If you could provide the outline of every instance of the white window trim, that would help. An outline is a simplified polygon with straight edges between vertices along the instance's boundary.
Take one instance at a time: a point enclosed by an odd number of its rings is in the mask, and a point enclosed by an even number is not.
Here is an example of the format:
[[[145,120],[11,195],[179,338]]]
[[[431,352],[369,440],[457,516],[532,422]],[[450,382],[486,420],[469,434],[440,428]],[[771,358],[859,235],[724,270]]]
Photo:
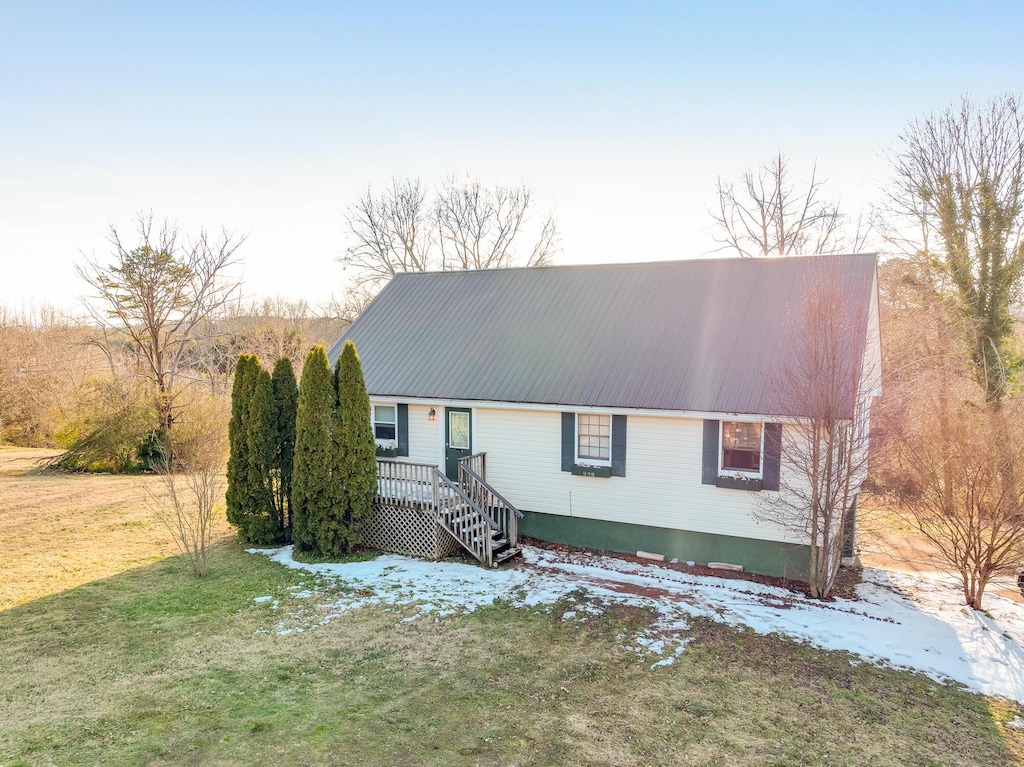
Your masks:
[[[468,409],[457,408],[459,409],[446,409],[446,416],[447,422],[446,427],[448,442],[447,447],[457,450],[471,450],[474,443],[472,434],[473,424],[472,412],[463,412]],[[451,420],[453,415],[465,415],[467,418],[467,438],[468,444],[464,448],[450,445],[451,435]]]
[[[574,413],[574,461],[577,466],[590,466],[611,467],[614,448],[613,436],[614,420],[612,414],[601,412],[584,411]],[[590,415],[607,416],[609,419],[609,459],[605,460],[590,458],[581,458],[579,454],[579,435],[580,415]]]
[[[727,421],[719,420],[718,449],[718,477],[724,477],[739,476],[754,479],[762,479],[765,461],[764,445],[765,431],[765,422],[743,419],[732,418]],[[733,423],[755,423],[760,425],[759,470],[755,471],[734,469],[727,469],[723,468],[724,454],[724,426],[726,422]]]
[[[376,436],[376,426],[378,422],[376,419],[376,410],[377,406],[394,407],[394,421],[380,421],[381,424],[393,425],[395,429],[394,449],[397,449],[399,442],[398,403],[396,402],[375,401],[371,403],[371,427],[373,431],[375,442],[378,447],[386,448],[386,443],[391,440],[378,439]]]

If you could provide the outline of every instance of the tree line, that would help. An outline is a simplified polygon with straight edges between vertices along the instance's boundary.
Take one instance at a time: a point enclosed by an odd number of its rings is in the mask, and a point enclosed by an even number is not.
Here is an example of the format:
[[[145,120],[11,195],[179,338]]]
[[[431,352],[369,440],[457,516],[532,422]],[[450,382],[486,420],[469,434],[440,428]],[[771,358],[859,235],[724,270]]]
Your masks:
[[[70,317],[51,308],[14,312],[0,307],[0,443],[39,447],[56,447],[66,451],[60,465],[68,469],[120,473],[155,469],[153,448],[161,426],[157,408],[157,390],[145,360],[140,357],[129,335],[112,326],[100,327],[96,322]],[[215,316],[206,317],[186,344],[168,398],[175,421],[190,419],[189,410],[204,407],[206,400],[227,400],[238,358],[249,353],[264,359],[288,358],[297,369],[311,345],[331,343],[344,331],[345,323],[301,301],[265,299],[250,301],[234,300]]]

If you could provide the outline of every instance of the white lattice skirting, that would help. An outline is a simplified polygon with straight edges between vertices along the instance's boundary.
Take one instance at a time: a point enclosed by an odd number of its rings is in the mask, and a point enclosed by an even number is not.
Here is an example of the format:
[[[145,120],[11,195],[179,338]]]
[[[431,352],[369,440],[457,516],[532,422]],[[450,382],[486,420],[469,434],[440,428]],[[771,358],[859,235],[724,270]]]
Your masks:
[[[442,559],[458,552],[461,546],[452,535],[439,524],[433,511],[397,506],[387,501],[378,500],[374,502],[371,519],[364,531],[364,543],[368,546],[382,551],[432,559]]]

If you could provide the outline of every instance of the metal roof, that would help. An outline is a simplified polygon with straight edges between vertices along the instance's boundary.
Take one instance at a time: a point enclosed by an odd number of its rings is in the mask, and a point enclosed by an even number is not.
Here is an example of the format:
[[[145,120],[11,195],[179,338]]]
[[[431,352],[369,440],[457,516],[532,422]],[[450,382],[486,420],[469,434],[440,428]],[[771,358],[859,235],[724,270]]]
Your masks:
[[[580,407],[632,408],[705,412],[793,415],[767,385],[772,369],[789,351],[786,316],[798,302],[802,279],[812,269],[828,268],[838,276],[842,291],[865,319],[849,330],[861,358],[876,266],[875,254],[773,258],[733,258],[641,263],[400,274],[394,277],[329,351],[332,365],[346,340],[356,343],[369,393],[375,397],[535,403]]]

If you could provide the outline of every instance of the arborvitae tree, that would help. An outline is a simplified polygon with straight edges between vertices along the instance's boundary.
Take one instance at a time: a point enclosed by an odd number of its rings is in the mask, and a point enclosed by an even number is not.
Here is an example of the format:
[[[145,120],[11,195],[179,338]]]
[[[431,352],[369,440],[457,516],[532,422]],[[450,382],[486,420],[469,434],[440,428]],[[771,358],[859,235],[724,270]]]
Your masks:
[[[289,357],[281,357],[276,362],[272,376],[273,392],[277,418],[276,431],[276,443],[272,474],[274,486],[274,501],[278,517],[286,539],[290,536],[292,514],[291,509],[291,491],[295,442],[296,414],[298,389],[291,361]]]
[[[242,510],[239,525],[240,531],[245,539],[253,543],[268,544],[280,542],[283,536],[283,529],[275,507],[271,475],[275,452],[277,422],[270,374],[257,364],[252,391],[246,412],[245,435],[246,444],[244,469],[245,493],[245,506]]]
[[[377,467],[369,401],[359,358],[355,345],[349,340],[344,346],[335,370],[335,385],[338,403],[335,448],[336,481],[341,490],[340,507],[337,512],[342,521],[342,530],[346,551],[362,540],[362,527],[371,514],[372,502],[377,489]]]
[[[229,458],[227,466],[226,509],[228,522],[239,527],[241,517],[248,504],[245,495],[247,491],[245,480],[246,452],[246,424],[248,403],[251,398],[259,363],[253,355],[242,354],[238,359],[233,380],[231,417],[229,423]]]
[[[322,346],[315,346],[310,351],[305,361],[298,391],[292,485],[292,536],[296,549],[329,556],[341,553],[343,547],[339,521],[335,513],[338,497],[337,485],[332,478],[332,470],[335,464],[334,428],[335,416],[335,392],[325,350]]]
[[[232,415],[229,424],[230,455],[227,470],[228,485],[226,495],[228,521],[238,527],[240,535],[247,541],[263,544],[279,543],[283,538],[283,528],[274,503],[271,472],[275,453],[277,434],[277,417],[270,376],[261,366],[258,359],[252,355],[242,355],[237,364],[232,394]]]

